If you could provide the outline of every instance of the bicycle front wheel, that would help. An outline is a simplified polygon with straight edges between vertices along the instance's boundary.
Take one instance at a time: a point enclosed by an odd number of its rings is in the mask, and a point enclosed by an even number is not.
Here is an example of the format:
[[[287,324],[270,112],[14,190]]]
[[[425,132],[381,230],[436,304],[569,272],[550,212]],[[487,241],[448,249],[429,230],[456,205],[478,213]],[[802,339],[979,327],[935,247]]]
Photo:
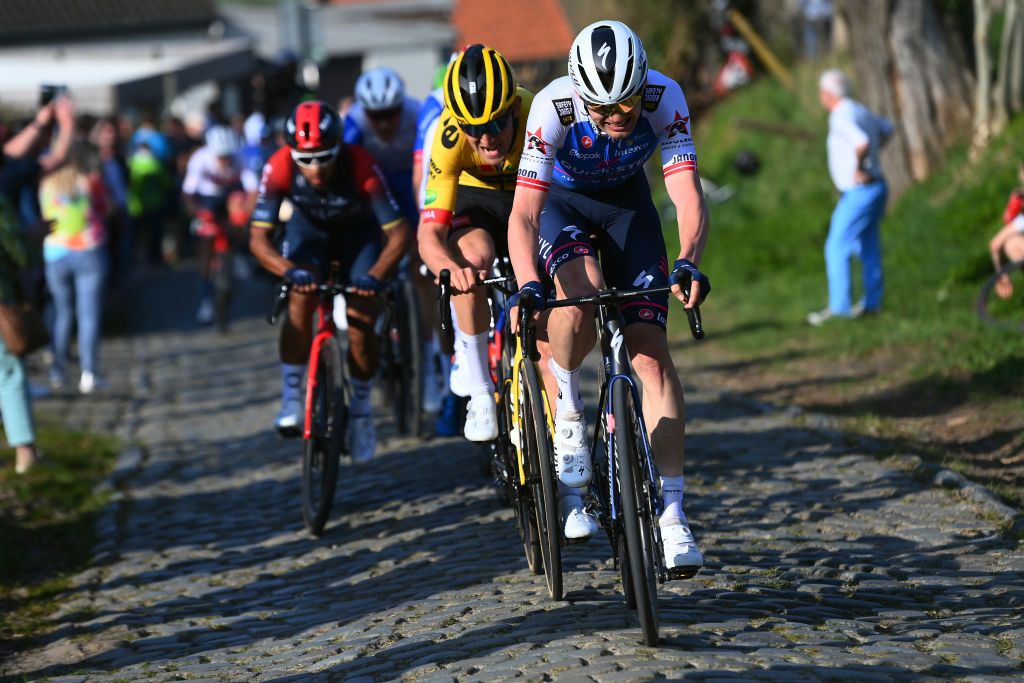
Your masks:
[[[1024,332],[1024,261],[1018,261],[1006,265],[996,274],[990,277],[982,287],[976,302],[976,313],[986,325]]]
[[[315,537],[322,534],[332,507],[338,472],[338,464],[343,441],[347,414],[344,398],[342,357],[337,339],[333,337],[325,337],[320,346],[314,373],[309,380],[315,383],[309,395],[311,413],[310,436],[305,440],[302,467],[301,491],[303,519],[306,527]]]
[[[557,486],[555,477],[552,436],[548,428],[545,402],[536,368],[532,362],[524,362],[519,375],[521,383],[520,390],[523,404],[522,417],[529,472],[530,496],[534,521],[537,529],[548,592],[551,600],[562,600],[563,594],[560,547],[561,543],[561,532],[557,501]]]
[[[638,432],[637,407],[633,401],[629,386],[621,380],[613,389],[615,464],[620,505],[619,509],[622,534],[618,546],[620,565],[622,569],[623,587],[629,607],[637,610],[645,644],[654,646],[658,643],[657,597],[656,575],[657,524],[644,483],[647,479],[639,465],[642,458],[646,458],[642,438]]]

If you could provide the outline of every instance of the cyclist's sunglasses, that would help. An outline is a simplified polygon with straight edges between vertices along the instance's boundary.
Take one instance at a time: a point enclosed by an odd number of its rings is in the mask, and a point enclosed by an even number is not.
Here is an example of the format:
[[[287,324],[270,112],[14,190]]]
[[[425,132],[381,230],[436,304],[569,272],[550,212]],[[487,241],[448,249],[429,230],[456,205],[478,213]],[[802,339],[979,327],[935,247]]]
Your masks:
[[[608,117],[618,112],[627,115],[634,109],[641,104],[643,96],[643,91],[616,103],[610,104],[601,104],[586,102],[585,104],[590,111],[604,117]]]
[[[368,118],[372,120],[379,121],[386,120],[394,117],[401,113],[402,107],[396,107],[391,109],[372,111],[368,110],[364,110]]]
[[[481,138],[486,134],[492,136],[499,135],[507,126],[511,119],[511,114],[507,113],[500,117],[484,124],[459,124],[462,131],[468,135],[477,138]]]
[[[302,152],[292,149],[291,152],[292,159],[300,166],[306,168],[310,168],[328,165],[334,161],[341,148],[337,146],[331,149],[319,152],[308,153]]]

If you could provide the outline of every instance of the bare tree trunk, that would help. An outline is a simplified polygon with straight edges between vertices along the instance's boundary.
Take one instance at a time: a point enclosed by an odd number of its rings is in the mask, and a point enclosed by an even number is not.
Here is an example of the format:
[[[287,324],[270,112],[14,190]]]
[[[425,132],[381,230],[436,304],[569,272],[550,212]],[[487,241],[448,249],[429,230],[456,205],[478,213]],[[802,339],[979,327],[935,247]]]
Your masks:
[[[1014,0],[1007,0],[1005,7],[1004,21],[1000,44],[992,106],[991,125],[992,134],[997,135],[1007,126],[1009,116],[1008,103],[1010,69],[1008,61],[1011,50],[1017,18],[1018,3]]]
[[[975,21],[974,32],[974,45],[976,66],[975,70],[977,79],[975,89],[973,131],[970,157],[974,160],[987,144],[991,134],[991,64],[988,47],[989,28],[991,16],[991,0],[973,0]]]
[[[1007,105],[1010,112],[1016,113],[1024,111],[1024,0],[1009,0],[1016,7],[1015,14],[1016,18],[1012,29],[1006,66],[1007,72]]]
[[[925,178],[941,159],[945,150],[970,123],[970,104],[971,80],[956,35],[946,30],[931,0],[840,0],[838,7],[849,29],[851,49],[860,99],[870,108],[893,121],[896,130],[894,141],[883,151],[882,162],[893,192],[898,193],[915,181]]]

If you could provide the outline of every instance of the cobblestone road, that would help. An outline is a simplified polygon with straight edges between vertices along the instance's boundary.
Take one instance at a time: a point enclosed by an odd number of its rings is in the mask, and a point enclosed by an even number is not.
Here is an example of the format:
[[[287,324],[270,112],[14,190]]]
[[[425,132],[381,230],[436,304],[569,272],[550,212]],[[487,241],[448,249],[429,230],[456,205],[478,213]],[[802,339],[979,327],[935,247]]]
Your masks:
[[[298,446],[268,433],[277,395],[274,331],[252,316],[225,337],[185,324],[193,305],[179,276],[168,276],[135,314],[146,334],[109,344],[104,353],[119,362],[111,395],[89,410],[84,401],[64,399],[67,411],[85,425],[108,423],[141,445],[138,461],[124,459],[122,491],[100,524],[103,537],[96,566],[80,575],[42,644],[2,664],[11,679],[76,681],[205,680],[227,681],[592,679],[601,683],[659,678],[876,681],[945,679],[1024,680],[1024,548],[1000,535],[994,521],[949,492],[915,480],[899,467],[879,460],[837,435],[800,428],[782,413],[764,413],[706,390],[691,389],[687,508],[708,563],[691,581],[667,584],[660,590],[662,648],[643,647],[634,617],[624,606],[605,540],[566,549],[566,601],[547,601],[541,578],[527,573],[509,509],[501,507],[480,475],[477,450],[456,439],[416,443],[391,438],[368,467],[343,466],[335,513],[322,539],[304,533],[298,506]],[[250,287],[248,309],[265,309],[266,293]]]

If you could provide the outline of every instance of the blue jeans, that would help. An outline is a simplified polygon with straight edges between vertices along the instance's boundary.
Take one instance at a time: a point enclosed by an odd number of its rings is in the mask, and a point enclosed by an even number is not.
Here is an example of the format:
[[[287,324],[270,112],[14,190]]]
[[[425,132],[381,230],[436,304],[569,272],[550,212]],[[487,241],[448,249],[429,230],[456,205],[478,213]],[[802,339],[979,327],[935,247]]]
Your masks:
[[[0,338],[0,410],[8,444],[12,447],[34,444],[35,438],[28,382],[22,359],[9,351],[4,342]]]
[[[68,356],[73,314],[78,325],[78,343],[81,369],[95,374],[98,370],[98,348],[102,308],[103,286],[107,268],[107,254],[103,247],[82,251],[73,251],[45,264],[46,281],[53,300],[55,312],[53,336],[54,358],[54,370],[63,374]]]
[[[829,308],[834,315],[847,316],[851,315],[851,257],[858,257],[862,265],[865,311],[880,309],[883,292],[883,279],[880,234],[880,223],[886,204],[888,192],[885,181],[876,181],[855,188],[842,194],[832,214],[829,233],[824,249],[829,293]]]

